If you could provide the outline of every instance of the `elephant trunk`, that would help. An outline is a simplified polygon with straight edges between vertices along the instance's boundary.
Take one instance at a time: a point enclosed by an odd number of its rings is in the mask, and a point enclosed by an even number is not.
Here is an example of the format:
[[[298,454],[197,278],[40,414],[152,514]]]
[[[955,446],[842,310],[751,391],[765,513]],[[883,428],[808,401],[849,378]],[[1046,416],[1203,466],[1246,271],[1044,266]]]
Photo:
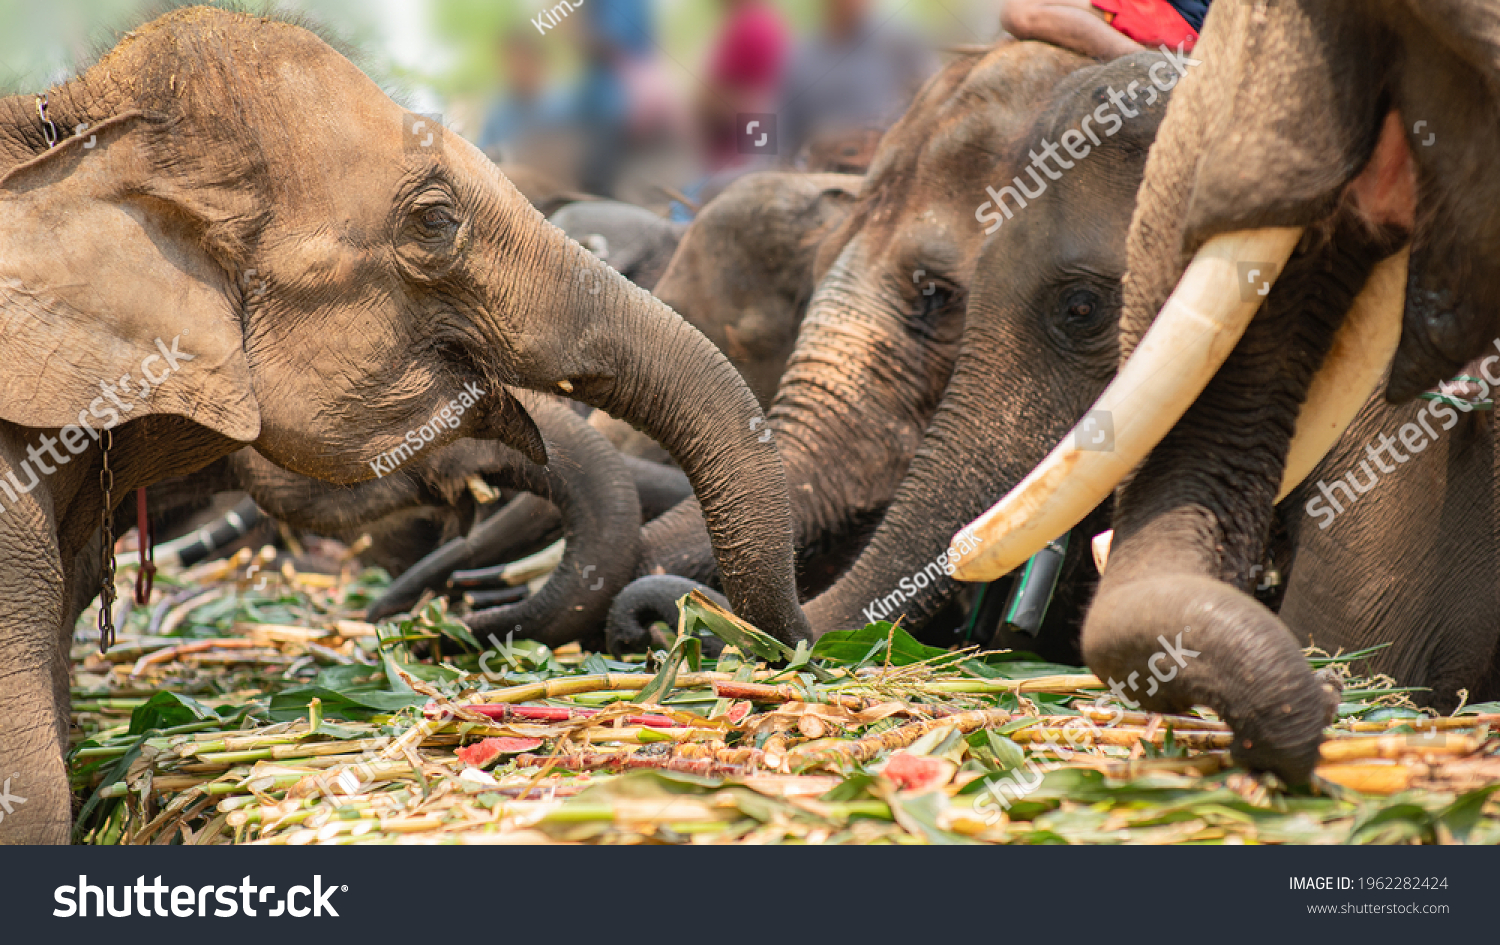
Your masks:
[[[692,497],[692,487],[681,471],[673,467],[627,455],[621,453],[621,458],[634,483],[640,505],[643,522],[649,522]]]
[[[792,516],[787,497],[785,474],[775,447],[756,434],[764,421],[756,400],[729,361],[705,337],[650,294],[629,284],[597,258],[549,225],[532,247],[534,258],[496,260],[495,266],[524,267],[536,274],[524,284],[511,279],[511,291],[495,301],[492,345],[513,352],[513,381],[533,389],[564,393],[634,425],[662,445],[686,474],[700,503],[727,595],[741,616],[784,641],[804,639],[810,632],[797,600],[793,576]],[[536,214],[528,205],[515,211]]]
[[[1083,653],[1090,668],[1122,697],[1156,711],[1179,711],[1196,704],[1210,705],[1233,727],[1235,759],[1258,769],[1271,770],[1292,783],[1305,781],[1315,766],[1322,729],[1331,719],[1337,697],[1314,677],[1287,627],[1249,594],[1251,568],[1261,558],[1302,405],[1343,324],[1376,267],[1400,243],[1398,234],[1368,231],[1352,214],[1341,214],[1325,234],[1311,234],[1286,265],[1259,312],[1215,376],[1118,494],[1112,554],[1083,632]]]
[[[1084,627],[1082,645],[1088,667],[1130,707],[1179,714],[1198,704],[1211,707],[1234,729],[1232,756],[1239,765],[1273,771],[1291,783],[1305,783],[1316,764],[1323,727],[1332,721],[1338,695],[1314,677],[1290,632],[1267,609],[1244,592],[1209,576],[1173,574],[1150,576],[1127,582],[1112,581],[1107,573]],[[1144,539],[1122,542],[1118,527],[1110,567],[1115,568],[1119,556],[1140,556]]]
[[[637,560],[641,514],[635,486],[619,453],[608,441],[562,405],[547,405],[549,427],[563,430],[558,444],[557,460],[549,464],[544,481],[526,484],[532,491],[545,493],[561,511],[567,545],[562,560],[542,589],[522,602],[476,612],[467,621],[477,635],[514,633],[554,647],[580,639],[602,628],[612,598],[630,580]],[[535,479],[541,471],[532,468]]]
[[[903,627],[921,629],[952,600],[958,588],[947,548],[952,535],[984,510],[996,495],[1006,493],[1042,458],[1108,378],[1075,379],[1062,398],[1037,394],[1048,389],[1044,378],[1027,376],[1022,366],[1036,360],[1012,349],[1025,341],[998,336],[975,324],[968,329],[972,339],[953,374],[947,393],[881,525],[852,567],[827,591],[805,606],[816,634],[904,616]],[[1074,541],[1065,567],[1082,580],[1088,544]]]
[[[804,561],[827,554],[837,555],[836,568],[851,560],[890,503],[917,448],[951,370],[953,351],[945,346],[914,345],[891,334],[906,331],[905,324],[889,314],[903,309],[900,299],[864,285],[858,274],[868,268],[859,239],[843,251],[813,296],[764,429],[756,435],[778,449],[786,468],[796,546]],[[666,573],[712,582],[712,564],[704,554],[701,523],[694,503],[686,503],[647,527],[641,574]],[[821,590],[819,579],[804,575],[806,585]]]

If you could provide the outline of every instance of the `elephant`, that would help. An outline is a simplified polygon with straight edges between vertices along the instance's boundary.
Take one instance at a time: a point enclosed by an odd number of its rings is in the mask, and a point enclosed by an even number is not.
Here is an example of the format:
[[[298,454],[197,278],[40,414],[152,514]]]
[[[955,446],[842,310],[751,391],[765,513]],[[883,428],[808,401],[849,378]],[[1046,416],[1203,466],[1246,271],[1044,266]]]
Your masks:
[[[788,361],[816,281],[819,246],[849,214],[862,181],[858,176],[835,174],[806,174],[768,171],[748,174],[735,180],[696,214],[654,293],[714,342],[737,368],[764,408],[769,406]]]
[[[654,293],[714,342],[734,364],[763,406],[768,405],[789,355],[810,296],[817,245],[849,213],[860,179],[846,175],[763,172],[741,176],[701,210],[685,233]],[[655,457],[660,448],[628,425],[595,411],[589,422],[606,434],[627,456],[641,498],[643,520],[649,522],[666,510],[659,502],[681,492],[671,469],[638,461],[632,456]],[[370,619],[385,617],[410,604],[423,587],[438,586],[454,568],[475,566],[477,553],[457,546],[444,546],[400,578],[386,597],[371,608]],[[482,563],[508,560],[526,552],[514,546],[507,551],[490,547]],[[536,498],[524,495],[515,501],[528,507],[541,504]],[[635,543],[636,536],[622,536],[621,541]]]
[[[1311,673],[1288,626],[1249,594],[1277,498],[1304,479],[1378,386],[1391,404],[1402,404],[1484,353],[1500,330],[1500,229],[1492,157],[1500,140],[1495,89],[1500,11],[1474,0],[1275,0],[1213,5],[1194,53],[1199,60],[1176,92],[1149,158],[1128,240],[1119,373],[1085,422],[1113,422],[1111,450],[1081,450],[1076,429],[1011,493],[956,536],[958,577],[986,581],[1016,566],[1114,492],[1114,552],[1081,632],[1085,660],[1102,679],[1145,678],[1164,644],[1183,640],[1197,655],[1139,701],[1154,712],[1208,704],[1231,725],[1235,761],[1298,784],[1314,767],[1334,694]],[[1471,591],[1492,614],[1496,598],[1493,575]],[[1492,624],[1473,652],[1492,651],[1500,626]]]
[[[633,283],[648,291],[653,290],[675,253],[688,225],[669,221],[644,208],[618,201],[589,199],[570,203],[550,215],[549,221],[573,239],[592,250]],[[591,291],[598,287],[590,282],[585,287]]]
[[[1082,154],[1006,220],[994,227],[983,183],[970,192],[971,205],[980,207],[968,225],[981,232],[989,224],[970,284],[959,354],[940,402],[880,524],[853,564],[831,587],[804,605],[815,634],[900,618],[903,628],[919,633],[956,601],[963,585],[952,579],[948,551],[951,536],[1019,481],[1075,423],[1113,377],[1126,236],[1133,209],[1133,196],[1170,95],[1150,85],[1150,70],[1164,59],[1159,53],[1144,53],[1075,71],[1062,80],[1019,152],[1037,154],[1091,117],[1110,91],[1140,84],[1151,90],[1131,107],[1137,112]],[[1034,637],[1011,633],[969,642],[1030,650],[1057,662],[1077,663],[1077,628],[1098,578],[1090,557],[1090,537],[1110,526],[1107,501],[1075,530],[1067,543],[1055,594]],[[986,594],[1008,594],[1009,583],[986,590]]]
[[[136,488],[195,471],[247,445],[289,471],[339,484],[379,478],[412,451],[407,434],[426,430],[419,452],[464,437],[499,439],[542,464],[546,443],[510,387],[564,394],[638,426],[667,448],[702,500],[728,597],[744,618],[791,642],[810,636],[796,593],[790,505],[780,456],[750,432],[760,407],[733,367],[700,332],[550,225],[478,150],[445,129],[401,109],[356,67],[308,29],[272,19],[199,7],[173,11],[134,31],[81,75],[42,94],[0,98],[0,352],[11,366],[0,383],[0,549],[0,751],[28,800],[0,822],[0,842],[64,842],[70,834],[70,798],[64,766],[68,713],[67,641],[75,615],[93,594],[80,559],[96,558],[115,504]],[[580,288],[579,270],[599,274],[599,293]]]
[[[884,512],[917,449],[951,371],[963,325],[966,291],[984,233],[974,222],[975,198],[991,180],[1017,172],[1032,125],[1058,82],[1088,60],[1044,44],[1013,43],[952,61],[926,84],[907,113],[885,135],[849,213],[818,245],[813,271],[817,282],[760,437],[776,445],[786,464],[791,489],[802,592],[813,594],[825,587],[852,558]],[[708,583],[716,580],[697,502],[689,500],[646,526],[640,575],[672,574]],[[659,290],[665,293],[674,273],[670,269]]]
[[[1326,457],[1277,508],[1277,534],[1288,551],[1277,565],[1286,578],[1285,596],[1277,613],[1299,643],[1311,642],[1330,652],[1350,652],[1391,643],[1366,661],[1367,671],[1388,674],[1402,685],[1428,688],[1413,699],[1449,714],[1457,709],[1465,689],[1472,704],[1500,699],[1500,650],[1495,627],[1496,521],[1500,510],[1495,501],[1497,460],[1492,412],[1463,408],[1464,400],[1423,399],[1392,406],[1376,391]]]
[[[1105,389],[1115,373],[1126,238],[1146,157],[1168,101],[1165,95],[1154,104],[1141,102],[1125,126],[988,239],[975,269],[960,355],[935,417],[882,523],[855,563],[828,591],[804,605],[816,634],[901,616],[903,627],[917,633],[954,600],[960,586],[948,576],[948,537],[1023,478]],[[1428,428],[1454,428],[1367,498],[1347,485],[1335,496],[1325,484],[1345,476],[1367,492],[1373,479],[1366,447],[1402,430],[1415,443],[1428,401],[1393,407],[1377,396],[1368,401],[1326,459],[1277,507],[1278,550],[1267,555],[1284,582],[1275,605],[1295,640],[1335,651],[1393,644],[1367,662],[1370,671],[1390,673],[1402,684],[1432,688],[1430,704],[1451,712],[1464,688],[1475,702],[1497,697],[1493,611],[1471,588],[1483,587],[1494,571],[1492,496],[1496,455],[1490,415],[1434,403]],[[1111,525],[1108,497],[1070,534],[1051,606],[1035,637],[1005,631],[989,642],[994,646],[1033,650],[1056,662],[1078,662],[1078,627],[1097,583],[1089,539]],[[1160,55],[1142,54],[1072,74],[1063,84],[1033,143],[1058,140],[1096,106],[1103,93],[1149,79]],[[1381,460],[1388,475],[1404,454]],[[1006,261],[1029,259],[1024,271]],[[1267,569],[1259,557],[1251,577]]]
[[[521,488],[549,498],[563,509],[558,531],[569,540],[565,555],[549,582],[522,606],[501,608],[490,617],[525,623],[530,612],[567,603],[562,619],[545,629],[554,641],[576,640],[602,623],[611,597],[625,585],[634,567],[634,548],[629,544],[641,523],[641,504],[626,461],[569,406],[524,390],[516,394],[545,437],[550,463],[538,467],[516,451],[495,441],[462,440],[408,463],[385,477],[347,486],[334,485],[286,471],[270,463],[252,449],[241,450],[193,474],[160,482],[147,490],[152,529],[160,535],[223,492],[245,492],[257,506],[291,528],[348,541],[370,534],[373,559],[400,574],[405,566],[431,549],[433,531],[455,538],[477,519],[477,503],[468,484],[476,476],[492,487]],[[137,523],[134,507],[117,509],[114,527],[118,535]],[[510,517],[495,537],[526,530],[530,523]],[[235,540],[236,529],[209,525],[219,544]],[[551,540],[550,526],[545,533],[532,526],[530,532],[536,539]],[[677,471],[641,462],[638,466],[680,476]],[[419,585],[410,593],[409,605],[423,589]]]

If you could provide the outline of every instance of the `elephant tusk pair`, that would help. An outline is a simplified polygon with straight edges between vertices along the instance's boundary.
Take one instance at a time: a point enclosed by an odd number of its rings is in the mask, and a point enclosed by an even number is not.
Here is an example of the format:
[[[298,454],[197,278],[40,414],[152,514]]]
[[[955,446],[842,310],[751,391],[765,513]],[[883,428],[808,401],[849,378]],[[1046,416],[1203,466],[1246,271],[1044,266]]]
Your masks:
[[[1280,271],[1300,240],[1301,228],[1266,228],[1222,235],[1207,241],[1194,257],[1156,321],[1090,413],[1010,494],[954,536],[949,556],[961,581],[994,581],[1026,561],[1052,539],[1074,527],[1112,491],[1174,427],[1228,357],[1257,312],[1266,292],[1245,291],[1244,264],[1254,260],[1270,271]],[[1352,308],[1311,388],[1297,427],[1281,489],[1282,496],[1304,478],[1334,443],[1374,389],[1389,362],[1399,337],[1407,255],[1405,251],[1379,265]],[[1105,434],[1104,423],[1113,424],[1113,442]]]

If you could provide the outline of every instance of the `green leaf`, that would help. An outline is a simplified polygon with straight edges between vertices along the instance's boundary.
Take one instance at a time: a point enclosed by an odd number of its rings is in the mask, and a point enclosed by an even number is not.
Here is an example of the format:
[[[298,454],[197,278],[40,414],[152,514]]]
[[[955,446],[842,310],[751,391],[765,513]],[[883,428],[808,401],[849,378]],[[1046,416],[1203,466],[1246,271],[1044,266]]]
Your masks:
[[[1024,749],[1012,740],[991,729],[983,729],[966,737],[972,754],[985,766],[1000,772],[1010,771],[1024,764],[1026,756]]]
[[[1383,643],[1366,649],[1340,655],[1336,657],[1308,657],[1308,664],[1314,669],[1319,669],[1335,663],[1348,663],[1369,657],[1392,645],[1388,643]]]
[[[374,715],[394,712],[404,708],[424,705],[428,697],[411,691],[395,692],[386,690],[366,689],[338,691],[315,685],[286,689],[271,697],[269,715],[273,721],[290,721],[307,716],[310,699],[319,698],[325,716],[361,721],[367,720]],[[322,734],[328,734],[329,723],[324,721],[322,725]]]
[[[141,735],[151,730],[168,728],[193,722],[221,718],[220,713],[186,696],[164,691],[155,693],[146,703],[133,710],[128,735]]]
[[[1446,825],[1457,840],[1467,842],[1471,833],[1482,817],[1484,807],[1491,794],[1500,789],[1500,782],[1496,782],[1463,794],[1436,815],[1437,820]]]
[[[938,818],[946,803],[946,798],[938,791],[930,791],[908,797],[894,791],[889,791],[885,798],[896,821],[909,832],[925,838],[929,843],[945,845],[966,845],[975,842],[946,830],[938,826]]]
[[[812,650],[812,659],[854,667],[867,663],[884,663],[888,638],[890,642],[890,663],[894,666],[902,666],[947,655],[949,651],[923,645],[904,630],[885,621],[870,624],[859,630],[831,631],[819,638]]]
[[[1434,816],[1419,804],[1398,802],[1384,808],[1356,824],[1349,837],[1348,844],[1362,844],[1373,843],[1386,844],[1401,843],[1415,838],[1424,843],[1435,843],[1437,839]]]
[[[637,700],[643,703],[659,704],[673,688],[678,674],[685,662],[691,671],[697,671],[701,665],[701,640],[695,635],[683,635],[678,637],[661,669],[646,687],[640,693]]]
[[[695,589],[678,601],[680,614],[679,637],[694,637],[700,624],[722,641],[769,662],[784,662],[794,658],[795,650],[752,626],[718,605]]]

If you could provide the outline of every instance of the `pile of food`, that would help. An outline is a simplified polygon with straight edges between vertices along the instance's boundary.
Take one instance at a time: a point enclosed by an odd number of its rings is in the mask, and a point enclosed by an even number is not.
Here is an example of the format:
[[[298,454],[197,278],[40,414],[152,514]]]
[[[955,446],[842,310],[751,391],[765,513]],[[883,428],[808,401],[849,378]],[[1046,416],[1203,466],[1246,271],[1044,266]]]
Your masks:
[[[1087,672],[1015,654],[933,650],[887,622],[823,636],[813,648],[788,648],[699,597],[688,598],[673,648],[624,660],[516,639],[478,641],[441,598],[426,602],[407,618],[375,627],[357,617],[385,583],[384,573],[347,567],[340,576],[262,571],[245,554],[160,578],[153,603],[126,616],[118,643],[103,655],[82,633],[74,649],[72,778],[78,799],[77,837],[90,843],[653,842],[1341,843],[1346,842],[1500,843],[1500,705],[1470,706],[1449,718],[1423,713],[1388,679],[1358,677],[1360,654],[1308,656],[1344,680],[1343,700],[1312,786],[1294,789],[1231,767],[1229,728],[1210,714],[1163,716],[1132,710]],[[715,660],[701,655],[709,634],[728,644]]]

